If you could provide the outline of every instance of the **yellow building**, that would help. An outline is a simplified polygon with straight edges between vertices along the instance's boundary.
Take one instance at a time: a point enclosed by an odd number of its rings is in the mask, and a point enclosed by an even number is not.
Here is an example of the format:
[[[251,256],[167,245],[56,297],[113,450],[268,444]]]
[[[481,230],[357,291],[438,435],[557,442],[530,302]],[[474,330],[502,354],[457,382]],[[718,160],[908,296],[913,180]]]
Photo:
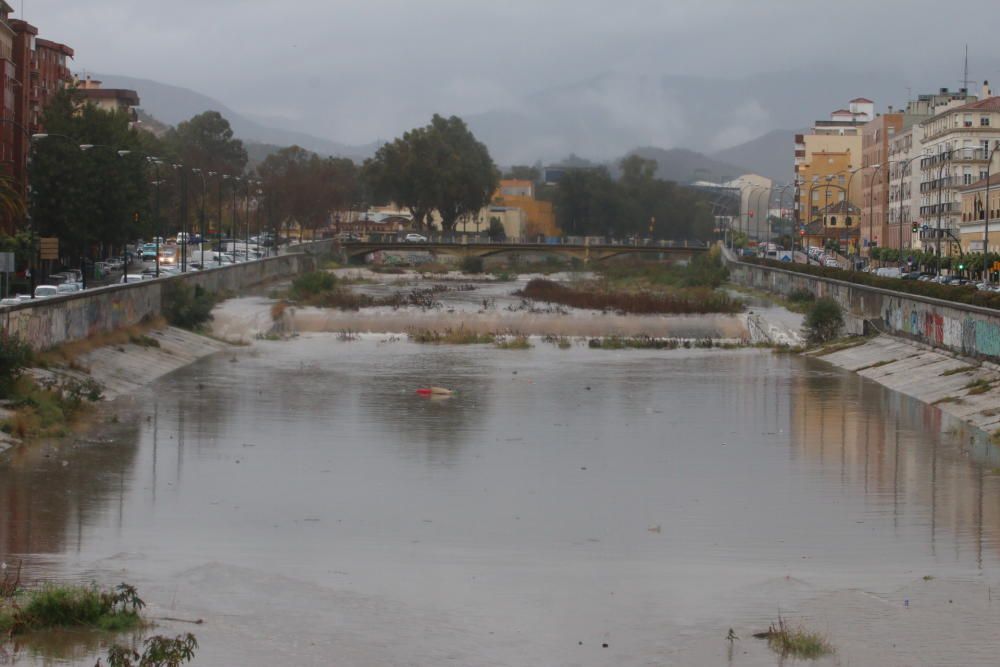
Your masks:
[[[992,174],[989,179],[989,205],[986,204],[987,194],[987,182],[985,178],[961,189],[961,206],[960,241],[963,252],[982,253],[984,248],[987,213],[989,220],[989,252],[1000,252],[1000,174]]]
[[[495,207],[516,208],[523,211],[523,225],[518,234],[512,235],[508,230],[508,236],[516,238],[531,238],[541,236],[556,236],[561,235],[556,225],[554,209],[551,202],[536,200],[534,194],[534,183],[529,180],[507,179],[501,181],[497,192],[493,198],[492,203]]]
[[[796,134],[794,160],[796,184],[796,221],[803,226],[819,219],[823,209],[846,199],[851,205],[861,208],[862,189],[860,174],[851,180],[851,172],[862,167],[862,143],[861,128],[874,118],[874,102],[861,97],[851,100],[847,108],[832,112],[828,120],[816,120],[809,134]]]

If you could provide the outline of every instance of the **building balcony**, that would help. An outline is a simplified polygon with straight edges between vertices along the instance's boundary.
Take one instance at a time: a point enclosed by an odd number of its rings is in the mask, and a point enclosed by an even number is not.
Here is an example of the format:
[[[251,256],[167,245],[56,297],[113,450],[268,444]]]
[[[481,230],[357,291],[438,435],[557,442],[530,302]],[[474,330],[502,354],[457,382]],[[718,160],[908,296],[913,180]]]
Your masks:
[[[926,206],[920,206],[920,216],[929,216],[941,214],[948,214],[960,212],[961,208],[960,203],[954,202],[937,204]]]
[[[960,183],[960,179],[956,177],[944,177],[942,178],[920,183],[920,192],[925,193],[935,191],[942,188],[947,188],[959,185]]]
[[[971,148],[969,149],[958,149],[921,159],[920,164],[922,169],[928,169],[939,167],[943,164],[949,162],[968,162],[985,161],[986,157],[982,148]]]

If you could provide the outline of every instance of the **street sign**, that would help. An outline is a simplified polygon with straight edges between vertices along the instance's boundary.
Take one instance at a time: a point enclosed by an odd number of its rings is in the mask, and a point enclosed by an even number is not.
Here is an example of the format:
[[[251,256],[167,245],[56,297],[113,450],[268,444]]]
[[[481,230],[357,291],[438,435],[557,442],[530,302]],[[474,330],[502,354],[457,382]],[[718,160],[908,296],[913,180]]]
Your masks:
[[[15,256],[13,252],[0,252],[0,273],[11,273],[15,272]]]
[[[40,243],[40,258],[43,260],[55,260],[59,258],[59,240],[55,237],[44,237],[39,239]]]

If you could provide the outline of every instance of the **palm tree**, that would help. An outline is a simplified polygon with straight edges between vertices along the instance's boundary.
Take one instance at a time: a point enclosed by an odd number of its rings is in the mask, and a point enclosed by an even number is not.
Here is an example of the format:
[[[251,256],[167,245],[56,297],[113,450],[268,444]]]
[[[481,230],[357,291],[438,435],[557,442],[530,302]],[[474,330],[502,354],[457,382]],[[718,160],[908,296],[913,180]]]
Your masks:
[[[16,222],[26,214],[26,207],[23,193],[16,181],[8,176],[0,175],[0,219],[6,232],[11,233],[15,232]]]

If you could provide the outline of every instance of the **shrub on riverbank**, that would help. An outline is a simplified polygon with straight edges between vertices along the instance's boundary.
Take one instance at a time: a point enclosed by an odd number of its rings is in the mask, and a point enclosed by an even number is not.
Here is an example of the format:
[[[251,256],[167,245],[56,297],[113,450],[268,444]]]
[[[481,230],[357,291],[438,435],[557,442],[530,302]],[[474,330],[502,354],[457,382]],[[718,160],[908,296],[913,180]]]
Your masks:
[[[23,376],[15,382],[9,396],[14,413],[0,424],[2,430],[21,439],[65,435],[69,424],[83,409],[86,403],[99,401],[103,394],[99,384],[91,378],[79,379],[72,377],[53,378],[40,382],[29,376]]]
[[[484,260],[480,257],[469,256],[462,259],[460,263],[460,269],[463,273],[470,274],[482,274],[484,271]]]
[[[844,323],[842,308],[833,298],[825,297],[815,301],[807,313],[804,324],[808,342],[815,344],[824,343],[835,338],[843,327]]]
[[[110,590],[101,591],[95,587],[63,586],[49,584],[33,591],[18,591],[13,596],[0,600],[0,634],[13,635],[57,628],[89,628],[118,632],[140,627],[143,623],[139,613],[145,604],[139,597],[134,587],[122,584]]]
[[[216,303],[216,297],[197,284],[193,288],[184,282],[174,281],[165,286],[163,300],[163,315],[171,325],[190,330],[196,330],[213,318],[211,312]]]
[[[29,345],[18,336],[4,333],[0,337],[0,398],[9,398],[15,384],[32,361],[33,354]]]
[[[533,279],[517,294],[525,298],[552,303],[556,303],[576,308],[618,312],[628,314],[684,314],[707,313],[736,313],[742,310],[742,303],[726,295],[707,288],[692,288],[657,294],[645,291],[635,292],[604,291],[592,289],[577,289],[544,279]]]

